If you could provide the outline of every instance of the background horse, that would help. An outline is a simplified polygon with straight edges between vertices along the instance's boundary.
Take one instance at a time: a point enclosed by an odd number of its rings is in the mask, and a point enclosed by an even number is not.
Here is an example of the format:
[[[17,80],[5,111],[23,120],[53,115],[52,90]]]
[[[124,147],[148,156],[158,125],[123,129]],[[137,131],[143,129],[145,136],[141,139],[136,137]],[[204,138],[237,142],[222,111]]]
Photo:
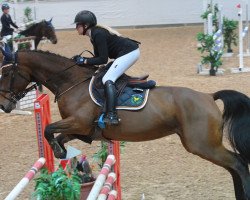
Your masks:
[[[42,39],[44,37],[51,41],[54,44],[58,43],[57,42],[57,38],[55,33],[55,29],[53,25],[52,24],[52,19],[48,21],[44,20],[38,23],[36,23],[32,25],[25,30],[20,32],[19,34],[22,35],[27,36],[25,37],[31,36],[35,36],[35,48],[36,50],[39,43]]]
[[[250,200],[250,178],[248,164],[250,161],[250,150],[249,146],[250,140],[249,134],[250,126],[250,103],[249,98],[245,95],[236,91],[227,90],[219,91],[213,94],[207,94],[195,91],[191,89],[180,87],[166,87],[160,86],[151,90],[148,102],[145,108],[136,112],[124,111],[126,110],[119,111],[119,115],[122,120],[119,126],[111,127],[103,130],[103,136],[107,139],[127,141],[144,141],[156,139],[173,134],[177,134],[186,150],[228,170],[232,176],[235,190],[235,195],[237,200]],[[45,136],[52,148],[56,157],[59,158],[65,156],[65,152],[64,143],[72,139],[76,138],[84,140],[93,130],[93,122],[98,116],[100,109],[91,99],[88,93],[89,80],[94,74],[96,67],[90,66],[79,67],[75,65],[73,61],[67,58],[46,52],[36,51],[18,51],[18,65],[7,66],[2,69],[2,76],[0,80],[0,108],[7,113],[11,112],[15,107],[17,100],[21,98],[25,92],[28,84],[33,81],[42,83],[58,97],[58,105],[62,120],[51,124],[46,127]],[[222,145],[223,129],[227,124],[230,141],[235,152],[229,151]],[[224,103],[224,110],[223,117],[215,101],[220,98]],[[54,138],[54,133],[62,133],[56,138]]]

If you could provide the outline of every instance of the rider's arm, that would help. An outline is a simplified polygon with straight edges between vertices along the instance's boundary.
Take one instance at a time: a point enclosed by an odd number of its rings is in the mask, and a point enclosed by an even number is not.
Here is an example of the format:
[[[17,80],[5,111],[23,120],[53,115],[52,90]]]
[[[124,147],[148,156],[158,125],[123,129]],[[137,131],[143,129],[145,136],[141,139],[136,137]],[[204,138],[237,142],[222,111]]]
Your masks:
[[[106,37],[105,35],[101,33],[97,33],[93,39],[96,47],[97,49],[95,51],[95,57],[91,58],[87,58],[85,62],[86,64],[95,65],[99,65],[106,64],[108,61],[108,49]]]
[[[17,29],[19,28],[12,20],[11,16],[9,16],[10,24]]]

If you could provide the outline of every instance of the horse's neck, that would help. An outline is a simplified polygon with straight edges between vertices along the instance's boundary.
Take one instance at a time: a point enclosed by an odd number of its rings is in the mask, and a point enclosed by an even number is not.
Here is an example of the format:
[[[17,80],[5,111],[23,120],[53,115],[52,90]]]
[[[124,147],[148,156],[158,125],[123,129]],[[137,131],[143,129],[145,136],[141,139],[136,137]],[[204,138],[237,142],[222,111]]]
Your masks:
[[[28,28],[28,29],[21,32],[22,35],[29,36],[33,36],[40,37],[41,39],[42,35],[41,27],[37,26],[39,25],[34,25],[33,27]]]
[[[30,52],[25,55],[20,54],[20,66],[22,64],[28,68],[31,73],[31,75],[34,79],[34,81],[41,83],[54,93],[60,93],[66,90],[72,86],[90,77],[94,74],[95,69],[81,68],[79,66],[75,66],[63,72],[61,72],[65,69],[75,64],[69,60],[65,58],[57,58],[56,55],[54,61],[51,56],[44,54],[40,53],[39,59],[36,59],[39,53]],[[21,60],[24,59],[24,62]]]

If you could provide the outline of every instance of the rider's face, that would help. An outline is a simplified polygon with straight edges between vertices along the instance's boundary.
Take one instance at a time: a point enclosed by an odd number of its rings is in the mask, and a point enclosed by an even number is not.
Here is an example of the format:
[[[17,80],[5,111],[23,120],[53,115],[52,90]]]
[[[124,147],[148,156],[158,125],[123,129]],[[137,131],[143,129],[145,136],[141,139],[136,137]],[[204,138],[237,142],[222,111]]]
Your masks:
[[[9,12],[9,9],[5,9],[2,11],[6,14],[10,13]]]
[[[78,25],[77,23],[76,27],[76,31],[77,30],[79,35],[83,35],[84,29],[83,25]]]

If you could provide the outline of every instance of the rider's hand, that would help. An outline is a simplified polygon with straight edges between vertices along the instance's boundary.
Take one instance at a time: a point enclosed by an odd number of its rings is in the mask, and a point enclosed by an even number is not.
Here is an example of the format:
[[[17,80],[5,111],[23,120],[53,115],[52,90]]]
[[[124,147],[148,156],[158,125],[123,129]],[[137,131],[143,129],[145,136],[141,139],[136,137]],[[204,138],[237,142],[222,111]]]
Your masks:
[[[79,55],[76,59],[76,64],[80,65],[84,64],[85,58],[80,56]]]
[[[71,58],[71,59],[76,62],[78,57],[80,57],[80,55],[76,55]]]

